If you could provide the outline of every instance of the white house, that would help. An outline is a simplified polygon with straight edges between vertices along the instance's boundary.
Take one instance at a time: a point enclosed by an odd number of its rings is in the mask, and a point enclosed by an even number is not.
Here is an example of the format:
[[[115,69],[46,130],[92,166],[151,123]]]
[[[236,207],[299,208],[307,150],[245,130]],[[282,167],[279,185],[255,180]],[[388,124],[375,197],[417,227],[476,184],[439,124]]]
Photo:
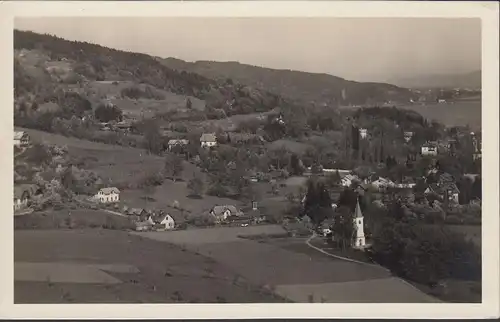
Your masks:
[[[359,177],[356,177],[358,176],[351,174],[347,174],[349,175],[345,175],[342,179],[341,177],[341,185],[345,187],[349,187],[355,181],[360,181]]]
[[[368,133],[366,128],[359,128],[359,133],[361,138],[364,139],[367,137]]]
[[[29,191],[20,186],[16,186],[15,188],[14,186],[14,211],[19,210],[27,206],[27,205],[29,198]]]
[[[160,225],[164,225],[165,228],[163,229],[169,230],[174,229],[175,225],[175,222],[173,218],[168,214],[167,214],[163,216],[159,223]]]
[[[437,146],[433,144],[427,143],[421,146],[421,154],[425,156],[436,156],[438,153]]]
[[[217,139],[215,133],[205,133],[201,135],[200,139],[201,147],[213,147],[217,145]]]
[[[372,186],[379,190],[395,186],[395,183],[388,179],[387,178],[379,177],[378,179],[372,182],[371,183]]]
[[[365,248],[366,244],[366,242],[364,232],[364,218],[360,208],[359,201],[358,199],[356,206],[353,220],[354,224],[354,230],[355,228],[353,243],[353,248],[361,249]]]
[[[30,139],[29,135],[24,131],[15,131],[14,134],[14,146],[21,147],[25,147],[29,145]]]
[[[103,203],[114,203],[119,201],[120,199],[120,192],[118,188],[112,187],[108,187],[110,188],[104,188],[100,189],[96,195],[93,197],[96,199],[100,202]]]

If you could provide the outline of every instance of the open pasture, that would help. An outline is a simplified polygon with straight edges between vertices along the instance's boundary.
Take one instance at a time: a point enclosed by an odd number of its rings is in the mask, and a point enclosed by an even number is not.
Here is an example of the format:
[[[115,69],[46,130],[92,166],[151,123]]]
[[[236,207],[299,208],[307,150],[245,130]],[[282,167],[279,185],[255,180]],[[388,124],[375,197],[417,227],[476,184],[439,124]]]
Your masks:
[[[269,302],[283,302],[284,300],[273,295],[250,283],[244,278],[225,266],[198,254],[184,250],[177,246],[130,235],[125,232],[96,229],[90,230],[24,231],[14,231],[14,259],[17,264],[14,268],[14,303],[150,303],[201,302],[207,303],[224,302],[242,303]],[[67,272],[58,279],[51,280],[48,268],[68,268],[68,264],[83,275],[75,282],[77,275]],[[50,278],[42,281],[33,281],[47,277],[48,271]],[[104,278],[104,272],[113,279]],[[97,275],[96,270],[103,273]]]
[[[279,233],[284,231],[280,226],[270,225],[266,226],[196,229],[165,234],[155,233],[139,233],[144,237],[181,245],[189,250],[197,252],[214,260],[230,268],[256,284],[269,286],[276,293],[293,301],[307,302],[311,293],[315,298],[316,303],[320,301],[320,297],[326,302],[429,302],[434,300],[402,281],[394,278],[383,268],[354,263],[332,258],[320,253],[309,253],[304,249],[306,240],[298,238],[279,238],[275,240],[250,240],[237,237],[243,235],[255,235]],[[374,285],[378,287],[375,289],[366,290]]]

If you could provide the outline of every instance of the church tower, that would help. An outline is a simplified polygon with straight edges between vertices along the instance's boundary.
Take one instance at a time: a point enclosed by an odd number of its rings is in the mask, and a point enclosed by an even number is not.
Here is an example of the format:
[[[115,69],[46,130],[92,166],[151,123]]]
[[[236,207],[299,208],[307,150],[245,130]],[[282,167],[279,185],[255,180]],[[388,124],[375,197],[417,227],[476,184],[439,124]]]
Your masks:
[[[364,232],[364,218],[360,207],[359,200],[358,198],[356,205],[353,221],[354,221],[354,232],[353,247],[356,248],[360,249],[364,248],[366,244]]]

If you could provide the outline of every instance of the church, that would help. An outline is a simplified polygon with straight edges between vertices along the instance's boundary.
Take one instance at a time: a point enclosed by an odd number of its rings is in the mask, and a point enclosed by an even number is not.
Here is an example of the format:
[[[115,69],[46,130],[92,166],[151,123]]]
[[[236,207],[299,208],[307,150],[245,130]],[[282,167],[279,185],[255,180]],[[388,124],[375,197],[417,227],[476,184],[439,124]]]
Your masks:
[[[353,236],[352,247],[358,249],[364,249],[366,246],[366,242],[364,232],[364,218],[360,207],[359,200],[359,198],[357,201],[355,210],[353,218],[353,227],[354,231]]]

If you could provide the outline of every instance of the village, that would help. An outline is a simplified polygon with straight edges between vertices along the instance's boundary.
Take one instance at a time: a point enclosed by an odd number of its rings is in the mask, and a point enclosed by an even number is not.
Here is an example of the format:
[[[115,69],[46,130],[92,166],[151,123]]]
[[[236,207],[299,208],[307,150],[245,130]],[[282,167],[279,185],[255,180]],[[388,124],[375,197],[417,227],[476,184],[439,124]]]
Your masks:
[[[47,34],[15,30],[14,65],[15,76],[13,188],[15,301],[21,303],[273,303],[277,302],[392,303],[481,302],[482,174],[481,85],[407,88],[384,82],[358,82],[331,75],[265,68],[239,63],[191,62],[123,51],[87,42],[71,41]]]
[[[174,212],[179,212],[178,206],[174,205],[170,209],[153,209],[139,208],[128,205],[126,200],[120,197],[120,188],[108,186],[95,191],[95,195],[87,196],[76,196],[74,200],[79,200],[79,205],[93,209],[102,208],[110,213],[129,218],[134,223],[136,231],[168,231],[188,227],[184,224],[176,223]],[[382,196],[387,194],[402,196],[415,200],[415,187],[419,178],[404,177],[401,182],[394,182],[388,178],[371,174],[360,177],[354,170],[324,168],[319,164],[303,169],[303,178],[318,177],[335,177],[338,181],[334,190],[339,193],[346,189],[351,189],[359,196],[363,196],[366,191],[374,192]],[[258,211],[259,200],[250,200],[251,206],[246,206],[247,214],[231,204],[211,206],[208,211],[200,216],[208,216],[208,226],[217,225],[239,226],[244,227],[268,222],[267,218]],[[454,178],[450,174],[439,171],[439,165],[431,162],[423,182],[429,181],[423,192],[423,196],[438,196],[433,198],[435,205],[445,203],[447,208],[459,204],[459,197],[460,191]],[[33,199],[43,195],[43,190],[51,187],[42,187],[34,183],[25,183],[14,186],[14,214],[25,214],[34,211],[31,207]],[[438,154],[447,154],[455,156],[457,137],[442,141],[427,141],[420,148],[420,157],[430,158],[435,161]],[[311,226],[311,217],[298,215],[286,219],[286,223],[297,221],[304,223],[312,231],[317,230],[321,235],[334,239],[332,235],[332,222],[317,223],[316,227]],[[353,211],[354,235],[360,238],[353,239],[353,247],[365,246],[365,237],[363,231],[362,216],[358,201]],[[22,153],[31,146],[32,141],[28,133],[24,131],[16,131],[14,135],[14,146]],[[218,141],[215,133],[203,133],[199,140],[199,147],[210,150],[217,149]],[[182,153],[184,147],[188,145],[189,141],[185,139],[169,139],[168,148],[169,153],[176,151]],[[476,138],[475,133],[469,133],[472,138],[473,150],[472,159],[477,160],[481,158],[480,142]],[[264,175],[260,173],[247,178],[250,184],[259,182]],[[359,128],[359,139],[367,139],[368,131],[364,128]],[[405,131],[404,136],[405,142],[410,142],[413,132]],[[467,173],[463,175],[473,181],[481,175]],[[303,189],[301,200],[303,206],[307,195]],[[480,198],[476,198],[470,202],[480,203]],[[337,203],[331,202],[332,209],[337,208]],[[116,132],[124,128],[113,127]],[[276,179],[271,179],[271,183],[276,183]],[[57,168],[61,171],[60,163]],[[276,119],[281,122],[281,117]]]

